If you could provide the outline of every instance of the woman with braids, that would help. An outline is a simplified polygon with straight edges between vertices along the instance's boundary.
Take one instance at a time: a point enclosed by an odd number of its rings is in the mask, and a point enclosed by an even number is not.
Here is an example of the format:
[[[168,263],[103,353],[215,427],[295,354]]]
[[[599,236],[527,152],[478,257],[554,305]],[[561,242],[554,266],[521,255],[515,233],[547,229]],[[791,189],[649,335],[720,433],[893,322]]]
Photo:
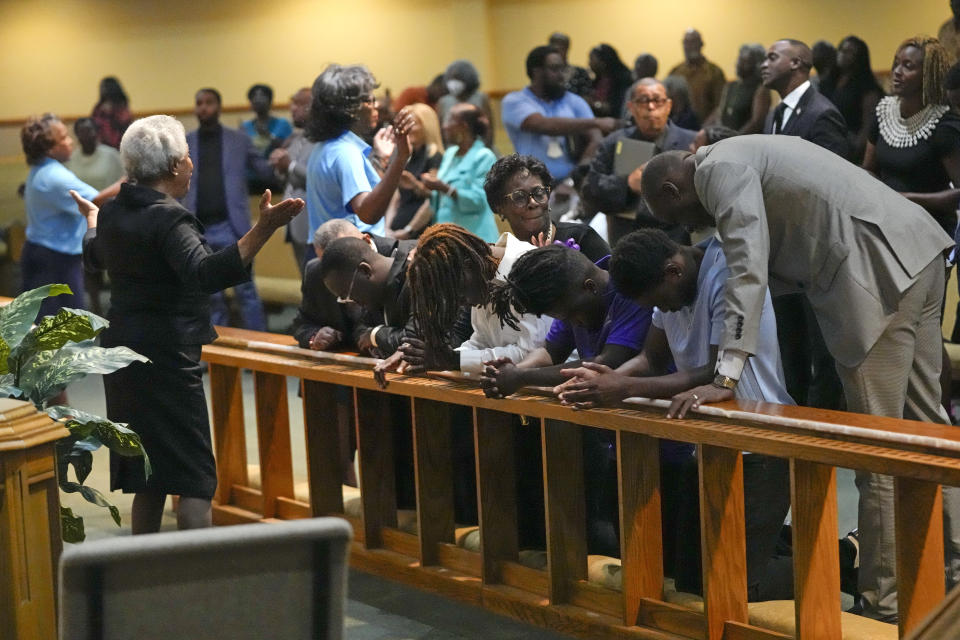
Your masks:
[[[595,264],[581,253],[562,245],[549,245],[524,254],[515,262],[505,282],[496,284],[492,296],[492,305],[499,318],[508,326],[516,322],[515,312],[554,316],[545,344],[517,363],[506,356],[487,362],[480,382],[487,397],[505,398],[523,386],[555,386],[567,380],[560,369],[579,366],[581,362],[591,362],[617,368],[640,352],[650,326],[651,309],[640,306],[614,289],[607,267],[610,257],[606,256]],[[583,432],[584,477],[587,514],[588,553],[619,556],[615,451],[612,431],[586,428]],[[576,348],[581,361],[567,364],[566,360]],[[678,453],[689,457],[688,448]]]
[[[491,283],[504,280],[519,256],[535,248],[506,232],[494,247],[455,224],[439,224],[428,228],[421,237],[408,267],[407,280],[412,296],[412,313],[417,331],[423,340],[409,338],[399,351],[376,368],[375,375],[381,384],[386,384],[385,372],[397,365],[402,357],[408,373],[425,370],[458,370],[479,374],[485,362],[504,357],[519,360],[542,345],[550,323],[550,318],[516,314],[512,326],[503,325],[489,304]],[[519,415],[515,420],[519,542],[522,548],[541,548],[545,540],[539,431],[521,425]],[[455,468],[462,471],[455,476],[455,504],[458,522],[471,522],[476,516],[476,494],[471,423],[470,416],[456,413],[451,417]],[[474,331],[469,339],[454,349],[449,337],[464,307],[470,307],[470,322]]]
[[[952,238],[957,225],[957,210],[960,203],[960,190],[953,187],[960,184],[960,118],[949,109],[944,80],[951,64],[950,56],[936,38],[911,38],[901,44],[894,57],[891,80],[892,95],[880,100],[871,124],[863,166],[888,186],[900,192],[910,200],[924,207]],[[953,417],[950,399],[952,372],[949,359],[944,348],[941,374],[942,402],[949,415]],[[953,339],[960,338],[960,333],[955,325]]]
[[[363,231],[384,236],[383,217],[396,190],[411,153],[411,148],[407,135],[416,122],[412,113],[405,109],[397,114],[392,125],[380,130],[374,138],[374,150],[367,142],[378,126],[377,98],[371,93],[378,85],[370,71],[362,65],[343,66],[332,63],[317,77],[311,90],[312,98],[306,133],[311,141],[318,142],[310,156],[307,164],[306,193],[310,238],[321,224],[333,218],[346,218]],[[381,178],[372,160],[385,167]],[[306,260],[313,258],[312,247],[308,246]]]
[[[610,248],[605,240],[588,225],[578,222],[552,222],[549,207],[550,186],[554,181],[545,164],[533,156],[513,154],[498,159],[487,174],[484,186],[487,201],[493,211],[509,224],[512,232],[518,239],[538,246],[559,243],[578,249],[591,260],[595,262],[610,254]]]
[[[521,360],[530,352],[542,345],[550,320],[529,315],[520,316],[510,325],[503,325],[489,304],[491,283],[496,280],[504,280],[517,258],[534,247],[507,233],[502,235],[496,245],[491,246],[475,235],[454,224],[439,224],[428,228],[421,237],[408,266],[407,278],[412,297],[412,313],[417,331],[423,340],[410,339],[401,348],[402,358],[409,370],[459,370],[474,373],[482,372],[484,362],[503,357]],[[457,322],[463,307],[471,307],[470,320],[473,332],[469,340],[454,348],[448,337]],[[377,370],[382,381],[383,372],[398,364],[401,356],[386,360]]]

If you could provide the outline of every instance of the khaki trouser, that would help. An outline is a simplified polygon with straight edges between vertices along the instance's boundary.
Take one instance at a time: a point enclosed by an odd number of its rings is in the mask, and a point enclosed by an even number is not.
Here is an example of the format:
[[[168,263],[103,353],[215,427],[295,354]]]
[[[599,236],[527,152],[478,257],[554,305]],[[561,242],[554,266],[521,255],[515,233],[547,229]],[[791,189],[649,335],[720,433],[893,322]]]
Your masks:
[[[942,258],[938,257],[920,273],[915,283],[906,291],[890,324],[859,366],[852,368],[837,365],[849,411],[947,424],[948,418],[942,406],[939,377],[942,362],[941,307],[944,290],[944,267]],[[857,470],[856,481],[860,494],[858,514],[860,545],[859,585],[865,616],[891,621],[897,617],[896,556],[893,477]],[[960,488],[944,488],[944,527],[948,584],[955,582],[960,554]]]

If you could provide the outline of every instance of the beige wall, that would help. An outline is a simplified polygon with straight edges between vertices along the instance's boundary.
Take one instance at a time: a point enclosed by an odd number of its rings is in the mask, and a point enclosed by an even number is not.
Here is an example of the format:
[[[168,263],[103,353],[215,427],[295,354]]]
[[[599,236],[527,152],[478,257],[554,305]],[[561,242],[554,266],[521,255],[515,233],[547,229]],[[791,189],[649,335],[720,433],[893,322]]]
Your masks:
[[[527,52],[555,29],[566,31],[573,39],[571,59],[584,65],[589,48],[600,41],[614,45],[628,61],[644,50],[659,57],[664,72],[681,58],[680,40],[683,29],[695,25],[704,33],[706,55],[731,73],[738,46],[744,42],[769,42],[783,36],[837,41],[852,31],[870,43],[876,67],[885,67],[898,41],[916,33],[935,33],[949,12],[947,0],[807,0],[795,4],[765,0],[419,0],[275,0],[267,3],[260,0],[0,0],[0,73],[4,86],[0,121],[50,109],[65,114],[86,114],[96,100],[98,79],[109,74],[120,76],[136,110],[157,110],[189,107],[195,89],[208,84],[220,89],[227,104],[243,103],[248,86],[261,80],[273,85],[280,101],[311,81],[328,62],[366,62],[385,86],[397,91],[410,84],[423,84],[455,57],[473,58],[488,89],[516,88],[526,82],[522,64]]]

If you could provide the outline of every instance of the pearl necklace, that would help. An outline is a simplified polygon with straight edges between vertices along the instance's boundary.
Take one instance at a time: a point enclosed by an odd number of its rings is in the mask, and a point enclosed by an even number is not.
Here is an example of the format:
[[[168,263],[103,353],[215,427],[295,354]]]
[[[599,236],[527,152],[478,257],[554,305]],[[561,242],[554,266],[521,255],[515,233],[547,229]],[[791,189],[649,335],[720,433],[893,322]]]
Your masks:
[[[896,148],[904,148],[916,146],[920,141],[928,139],[932,134],[942,116],[948,111],[949,107],[942,105],[929,104],[918,112],[905,119],[901,115],[899,98],[895,96],[889,96],[882,99],[877,105],[876,112],[878,118],[880,134],[889,146]]]

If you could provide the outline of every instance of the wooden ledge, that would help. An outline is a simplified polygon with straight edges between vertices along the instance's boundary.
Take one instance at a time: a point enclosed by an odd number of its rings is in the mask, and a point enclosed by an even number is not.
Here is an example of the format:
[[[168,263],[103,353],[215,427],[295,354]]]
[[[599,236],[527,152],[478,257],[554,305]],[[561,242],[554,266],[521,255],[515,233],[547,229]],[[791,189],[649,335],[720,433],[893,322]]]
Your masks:
[[[69,435],[69,430],[53,420],[43,412],[36,409],[32,403],[8,398],[0,398],[0,451],[22,450],[64,438]]]

